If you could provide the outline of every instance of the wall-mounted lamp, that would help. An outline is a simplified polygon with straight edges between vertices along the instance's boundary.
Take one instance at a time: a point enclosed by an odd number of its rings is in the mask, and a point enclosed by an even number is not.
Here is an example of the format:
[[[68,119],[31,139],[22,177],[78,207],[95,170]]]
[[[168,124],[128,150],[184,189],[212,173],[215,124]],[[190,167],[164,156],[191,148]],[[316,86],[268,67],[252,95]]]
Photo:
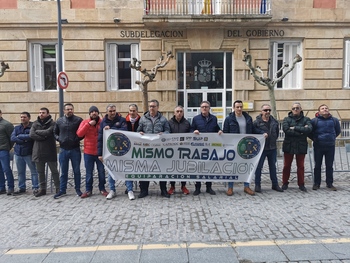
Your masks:
[[[281,21],[286,22],[290,19],[287,17],[283,17]]]
[[[67,19],[61,19],[61,24],[68,24],[69,23]]]
[[[114,23],[119,23],[121,20],[122,19],[116,18],[113,19]]]

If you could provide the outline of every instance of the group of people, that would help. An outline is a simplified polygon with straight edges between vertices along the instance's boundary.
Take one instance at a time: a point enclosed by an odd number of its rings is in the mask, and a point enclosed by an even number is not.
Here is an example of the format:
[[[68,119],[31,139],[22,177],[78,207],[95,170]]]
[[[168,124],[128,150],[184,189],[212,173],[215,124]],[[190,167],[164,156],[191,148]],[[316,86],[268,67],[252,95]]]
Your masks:
[[[102,154],[103,148],[103,131],[109,129],[137,132],[141,134],[184,133],[212,133],[263,134],[265,138],[265,146],[255,172],[255,187],[254,192],[250,187],[249,182],[244,182],[244,193],[255,196],[255,192],[261,193],[261,176],[265,158],[268,160],[269,172],[273,190],[280,192],[288,189],[292,162],[295,155],[297,168],[297,181],[300,191],[307,191],[304,182],[304,161],[308,146],[308,136],[313,142],[315,166],[313,190],[319,190],[321,183],[321,169],[323,157],[325,157],[326,173],[326,187],[331,190],[337,190],[333,183],[333,167],[336,137],[340,134],[340,125],[339,120],[331,115],[327,105],[323,104],[319,106],[318,111],[312,120],[304,115],[300,103],[295,102],[282,125],[285,136],[283,141],[284,163],[282,175],[282,187],[279,186],[276,169],[277,153],[277,140],[279,136],[279,123],[271,114],[271,107],[268,103],[261,106],[261,112],[254,121],[248,113],[243,111],[243,102],[237,99],[233,104],[233,110],[225,119],[222,130],[219,125],[216,116],[210,113],[210,101],[204,101],[200,102],[200,114],[194,117],[191,124],[184,117],[184,110],[182,106],[176,106],[174,110],[174,116],[168,120],[160,113],[158,100],[151,100],[148,105],[149,109],[141,118],[136,104],[130,104],[126,118],[116,111],[116,106],[112,104],[107,105],[105,116],[101,119],[99,109],[95,106],[89,107],[89,118],[84,120],[74,114],[74,106],[70,103],[64,104],[64,116],[54,121],[49,113],[49,109],[44,107],[40,109],[37,120],[30,122],[31,116],[29,112],[24,112],[20,114],[21,123],[15,127],[3,118],[0,109],[0,194],[15,195],[26,193],[26,165],[30,169],[33,193],[37,198],[46,194],[47,180],[45,170],[46,164],[50,169],[55,188],[54,198],[57,199],[66,195],[68,179],[69,161],[73,167],[74,183],[76,194],[82,198],[91,197],[93,189],[93,176],[95,164],[97,169],[99,193],[110,200],[116,196],[115,180],[108,174],[109,193],[105,188],[106,180]],[[86,176],[86,190],[81,193],[81,173],[80,169],[81,157],[80,142],[84,138],[84,161]],[[14,145],[14,160],[16,164],[18,173],[18,190],[15,191],[13,172],[10,166],[10,151]],[[171,182],[169,191],[164,180],[159,183],[162,196],[168,198],[175,193],[175,182]],[[138,198],[145,198],[149,193],[149,181],[139,181],[140,191]],[[130,200],[134,200],[133,181],[125,181],[126,188],[125,192]],[[212,182],[206,182],[206,192],[212,195],[217,194],[212,188]],[[201,182],[196,182],[193,195],[199,195],[201,191]],[[228,182],[227,196],[233,196],[233,182]],[[190,193],[186,186],[186,182],[181,182],[181,192],[186,195]],[[57,159],[56,142],[60,143],[58,158],[60,168],[60,175],[57,166]],[[7,191],[5,184],[7,179]]]

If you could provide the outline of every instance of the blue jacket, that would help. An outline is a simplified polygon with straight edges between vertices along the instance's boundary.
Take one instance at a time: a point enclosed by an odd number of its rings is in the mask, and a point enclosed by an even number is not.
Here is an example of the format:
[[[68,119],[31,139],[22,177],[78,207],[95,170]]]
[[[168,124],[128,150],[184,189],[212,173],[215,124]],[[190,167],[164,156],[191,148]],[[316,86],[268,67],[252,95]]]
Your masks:
[[[108,126],[111,128],[109,129],[118,130],[122,130],[126,131],[128,130],[127,127],[126,119],[123,117],[122,117],[118,112],[113,120],[108,119],[108,117],[107,113],[101,122],[98,137],[98,156],[102,156],[103,150],[103,140],[104,142],[103,135],[104,127]]]
[[[32,127],[33,122],[29,122],[29,126],[25,127],[21,124],[16,126],[15,127],[11,135],[11,142],[15,143],[14,149],[14,153],[18,156],[25,156],[32,155],[33,146],[34,142],[29,136],[31,127]]]
[[[202,133],[212,133],[217,132],[220,130],[221,130],[219,126],[217,121],[217,117],[209,113],[209,114],[208,118],[207,118],[201,114],[195,116],[192,121],[191,130],[192,132],[196,130],[197,130]]]
[[[225,118],[223,132],[226,133],[231,133],[240,134],[240,129],[239,124],[236,118],[236,116],[234,112],[232,112]],[[244,112],[242,112],[242,113],[246,120],[246,134],[261,134],[265,133],[261,130],[255,127],[254,128],[253,122],[251,117],[248,113]]]
[[[309,137],[313,140],[314,144],[321,146],[335,146],[336,137],[340,134],[341,130],[339,120],[336,118],[331,116],[331,115],[327,118],[325,118],[317,113],[315,118],[311,120],[312,128],[312,132]]]

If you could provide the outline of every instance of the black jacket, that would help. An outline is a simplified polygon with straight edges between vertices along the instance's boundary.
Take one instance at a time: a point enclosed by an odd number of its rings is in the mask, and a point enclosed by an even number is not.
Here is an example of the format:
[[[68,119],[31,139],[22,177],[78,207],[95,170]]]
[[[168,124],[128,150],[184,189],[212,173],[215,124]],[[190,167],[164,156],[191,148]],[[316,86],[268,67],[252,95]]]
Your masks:
[[[60,147],[66,150],[71,150],[80,147],[80,142],[83,138],[78,137],[76,133],[78,129],[80,124],[83,120],[83,119],[75,115],[74,115],[70,117],[69,118],[65,116],[59,118],[56,123],[54,130],[54,134],[56,139],[60,144]]]
[[[176,119],[174,115],[168,122],[169,122],[170,128],[171,133],[189,133],[191,128],[191,126],[189,122],[183,117],[182,118],[179,123]]]
[[[276,143],[279,136],[279,125],[278,121],[271,116],[269,117],[269,121],[267,122],[263,121],[261,114],[257,116],[255,121],[253,122],[254,126],[257,130],[262,130],[263,132],[268,134],[268,137],[266,138],[264,150],[272,150],[277,149],[277,143]]]

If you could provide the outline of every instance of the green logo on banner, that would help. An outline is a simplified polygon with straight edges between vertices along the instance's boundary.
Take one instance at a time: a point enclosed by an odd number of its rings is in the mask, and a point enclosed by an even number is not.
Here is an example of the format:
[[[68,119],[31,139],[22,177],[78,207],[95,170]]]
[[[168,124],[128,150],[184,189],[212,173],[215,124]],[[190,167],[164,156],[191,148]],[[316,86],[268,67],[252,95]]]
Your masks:
[[[110,153],[115,156],[122,156],[126,154],[127,154],[131,147],[131,143],[129,139],[125,134],[121,133],[114,133],[110,135],[107,140],[107,148]]]

